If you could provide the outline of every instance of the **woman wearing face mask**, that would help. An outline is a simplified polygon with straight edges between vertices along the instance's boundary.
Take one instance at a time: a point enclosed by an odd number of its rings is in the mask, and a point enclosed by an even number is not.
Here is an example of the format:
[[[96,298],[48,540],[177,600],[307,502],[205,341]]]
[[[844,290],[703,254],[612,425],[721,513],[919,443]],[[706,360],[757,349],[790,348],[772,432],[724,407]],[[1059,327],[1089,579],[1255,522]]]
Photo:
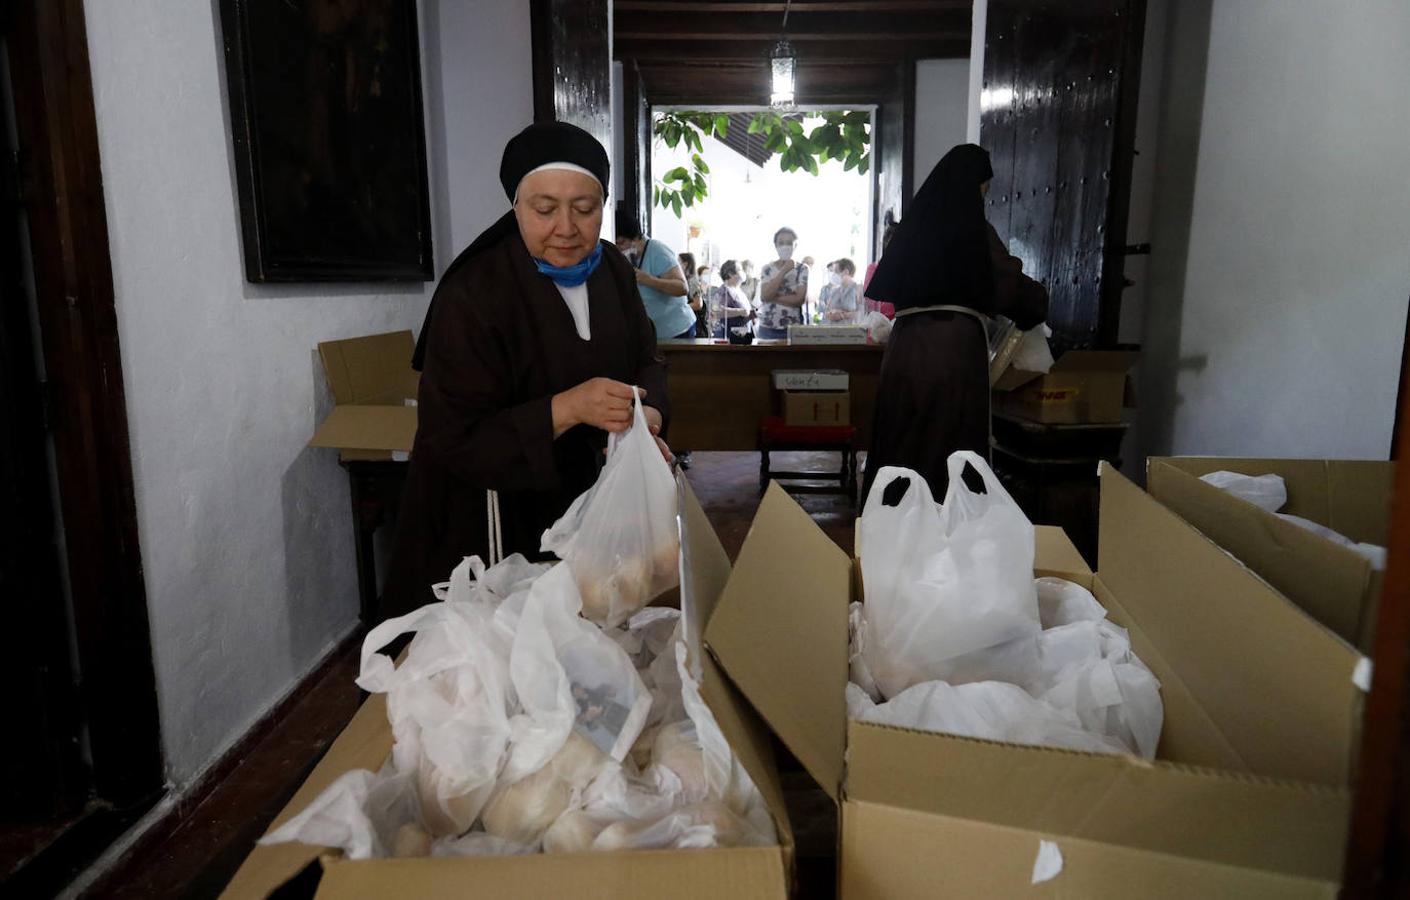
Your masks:
[[[716,339],[726,339],[730,333],[741,335],[747,332],[748,323],[756,317],[749,301],[741,288],[742,276],[735,260],[726,260],[719,269],[723,284],[711,291],[710,313],[713,324],[712,337]]]
[[[855,322],[858,314],[860,302],[860,287],[853,279],[855,275],[855,264],[849,259],[843,258],[832,263],[828,284],[822,288],[819,303],[824,321],[828,323],[843,324]]]
[[[895,304],[895,324],[883,357],[864,487],[864,496],[882,466],[908,467],[925,477],[935,498],[943,497],[948,486],[947,459],[953,451],[964,449],[989,457],[988,345],[983,317],[1001,313],[1026,330],[1042,322],[1047,314],[1047,290],[1023,274],[1021,262],[1010,255],[984,216],[983,196],[993,175],[987,152],[975,144],[957,145],[944,156],[920,188],[879,263],[868,292]]]
[[[596,139],[576,126],[556,122],[531,125],[510,140],[503,154],[499,177],[513,208],[479,236],[449,267],[433,295],[412,363],[421,373],[418,408],[419,424],[398,518],[398,532],[380,614],[399,615],[432,601],[431,585],[443,581],[465,555],[488,556],[495,491],[502,550],[539,559],[541,535],[597,477],[609,433],[627,431],[633,420],[633,385],[644,390],[644,415],[654,434],[660,432],[667,408],[665,371],[657,358],[655,333],[643,307],[633,268],[611,244],[599,240],[609,168],[607,153]]]
[[[618,210],[615,218],[617,246],[634,266],[637,284],[648,315],[654,324],[658,339],[694,339],[696,316],[689,299],[687,281],[677,258],[667,246],[658,240],[647,237],[635,215],[624,208]]]
[[[808,270],[806,266],[799,266],[792,260],[797,242],[796,232],[785,226],[774,234],[774,246],[779,258],[765,266],[760,275],[760,296],[761,304],[756,334],[762,340],[786,340],[788,325],[803,323],[803,308],[807,298],[808,282]]]

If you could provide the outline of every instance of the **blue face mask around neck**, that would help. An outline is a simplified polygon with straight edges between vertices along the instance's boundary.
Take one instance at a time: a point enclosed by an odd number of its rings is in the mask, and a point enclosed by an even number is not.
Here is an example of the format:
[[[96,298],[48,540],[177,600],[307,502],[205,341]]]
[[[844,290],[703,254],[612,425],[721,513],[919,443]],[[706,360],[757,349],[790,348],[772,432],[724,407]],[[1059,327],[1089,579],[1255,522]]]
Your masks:
[[[553,280],[558,285],[564,287],[574,287],[584,284],[600,264],[602,256],[602,244],[598,242],[591,253],[575,265],[566,267],[554,266],[537,258],[533,260],[539,272]]]

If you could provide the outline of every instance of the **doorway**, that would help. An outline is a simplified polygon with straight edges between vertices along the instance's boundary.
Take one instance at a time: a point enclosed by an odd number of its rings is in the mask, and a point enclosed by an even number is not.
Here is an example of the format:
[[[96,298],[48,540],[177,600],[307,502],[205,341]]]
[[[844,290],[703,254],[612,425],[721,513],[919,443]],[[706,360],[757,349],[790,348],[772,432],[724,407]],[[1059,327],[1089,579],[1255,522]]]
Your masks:
[[[11,682],[0,789],[0,882],[7,895],[49,896],[60,889],[155,804],[165,790],[154,676],[142,571],[96,126],[82,0],[15,0],[0,18],[0,102],[3,106],[4,161],[0,208],[0,405],[6,424],[0,432],[0,484],[7,514],[0,526],[0,592],[7,604]]]

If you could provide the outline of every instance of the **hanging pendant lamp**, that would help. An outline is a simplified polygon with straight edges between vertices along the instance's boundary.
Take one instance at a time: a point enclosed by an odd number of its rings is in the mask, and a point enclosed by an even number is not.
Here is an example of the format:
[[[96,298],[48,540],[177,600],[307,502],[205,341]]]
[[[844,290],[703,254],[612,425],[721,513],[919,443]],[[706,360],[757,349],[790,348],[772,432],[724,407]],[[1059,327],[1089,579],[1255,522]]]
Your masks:
[[[770,105],[776,109],[793,109],[795,104],[795,81],[797,61],[796,54],[792,46],[786,39],[786,26],[791,0],[785,3],[785,8],[779,41],[775,46],[770,56],[772,82]]]

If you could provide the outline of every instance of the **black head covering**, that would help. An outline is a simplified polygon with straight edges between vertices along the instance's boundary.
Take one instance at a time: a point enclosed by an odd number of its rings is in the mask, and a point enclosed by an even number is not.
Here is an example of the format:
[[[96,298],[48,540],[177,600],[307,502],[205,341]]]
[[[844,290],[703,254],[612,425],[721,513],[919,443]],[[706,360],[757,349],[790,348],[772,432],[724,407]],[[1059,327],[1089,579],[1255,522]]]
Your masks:
[[[526,175],[541,166],[555,162],[567,162],[581,167],[593,174],[601,184],[605,201],[610,180],[610,160],[602,144],[588,132],[576,126],[562,122],[538,122],[527,127],[510,139],[503,153],[500,169],[500,180],[509,201],[514,202],[519,184]],[[475,256],[499,243],[503,238],[517,231],[517,224],[512,208],[479,235],[450,265],[442,276],[442,283]],[[413,354],[412,365],[415,370],[421,371],[424,363],[428,333],[435,304],[433,295]]]
[[[980,185],[993,176],[988,153],[976,144],[962,144],[947,152],[924,182],[891,239],[867,289],[867,296],[894,304],[897,309],[940,304],[964,305],[986,314],[993,311],[994,280]]]

